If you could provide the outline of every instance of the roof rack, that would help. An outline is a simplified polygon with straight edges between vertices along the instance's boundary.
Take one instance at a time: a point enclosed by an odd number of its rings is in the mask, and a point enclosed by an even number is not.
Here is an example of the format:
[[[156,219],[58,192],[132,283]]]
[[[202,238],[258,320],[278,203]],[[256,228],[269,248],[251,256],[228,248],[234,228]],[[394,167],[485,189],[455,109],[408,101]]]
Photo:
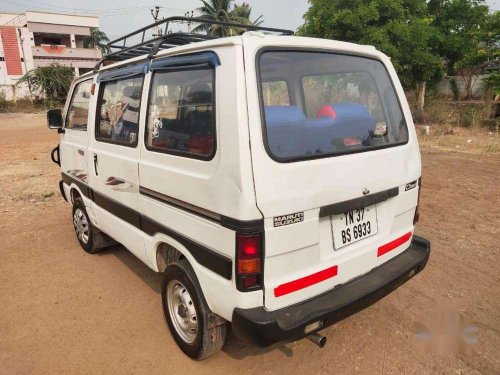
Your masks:
[[[171,24],[176,22],[185,23],[195,23],[205,25],[207,28],[212,25],[217,25],[236,28],[249,31],[261,31],[273,33],[280,35],[294,35],[293,31],[289,30],[242,24],[208,19],[201,17],[191,17],[175,16],[166,18],[132,32],[110,42],[107,45],[111,52],[100,60],[93,69],[96,73],[105,61],[123,61],[135,57],[148,54],[148,58],[152,58],[161,50],[212,39],[216,39],[219,37],[208,35],[195,33],[169,32],[168,29]],[[155,37],[151,39],[145,40],[147,31],[154,29],[165,23],[165,34]],[[135,37],[140,37],[142,42],[128,46],[126,42]]]

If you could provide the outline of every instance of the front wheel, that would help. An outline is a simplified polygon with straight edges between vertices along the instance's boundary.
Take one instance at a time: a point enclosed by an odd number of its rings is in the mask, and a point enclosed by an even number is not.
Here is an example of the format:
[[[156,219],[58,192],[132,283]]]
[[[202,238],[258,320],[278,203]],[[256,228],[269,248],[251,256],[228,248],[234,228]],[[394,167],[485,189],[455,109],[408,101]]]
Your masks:
[[[214,354],[223,347],[226,336],[226,325],[223,320],[212,313],[208,307],[195,274],[185,258],[168,266],[166,270],[162,285],[162,300],[165,317],[171,333],[181,350],[191,358],[198,360],[204,359]]]
[[[93,230],[91,222],[86,211],[85,206],[81,198],[75,198],[73,205],[73,224],[76,236],[81,246],[86,252],[91,253],[95,252],[94,245]]]
[[[83,200],[79,197],[73,201],[73,224],[76,236],[81,246],[87,253],[94,254],[102,250],[107,247],[117,244],[116,242],[105,234],[94,227],[87,213]]]

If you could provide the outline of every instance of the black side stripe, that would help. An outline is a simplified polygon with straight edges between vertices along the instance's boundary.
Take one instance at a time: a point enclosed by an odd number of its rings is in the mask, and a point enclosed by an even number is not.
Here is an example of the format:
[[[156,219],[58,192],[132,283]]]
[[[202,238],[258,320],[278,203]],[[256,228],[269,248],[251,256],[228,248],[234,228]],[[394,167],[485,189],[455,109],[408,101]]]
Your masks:
[[[74,182],[85,196],[93,200],[98,206],[151,236],[157,233],[162,233],[174,239],[186,247],[198,263],[225,278],[229,280],[232,278],[232,260],[196,242],[173,230],[162,225],[146,216],[142,215],[138,212],[92,189],[87,185],[81,181],[62,172],[63,182],[69,185]]]
[[[187,248],[198,263],[229,280],[232,278],[232,261],[226,257],[209,249],[202,245],[172,230],[145,216],[142,216],[142,228],[145,233],[151,236],[157,233],[162,233],[174,239]]]
[[[191,213],[209,220],[220,222],[221,217],[222,216],[216,213],[196,206],[188,203],[166,195],[141,186],[139,188],[140,194],[148,197],[162,203],[170,205],[182,210],[187,211]]]
[[[141,214],[138,212],[94,190],[93,191],[94,201],[96,205],[130,224],[138,229],[142,229],[141,224]]]
[[[88,198],[92,199],[92,194],[91,189],[87,184],[80,180],[76,178],[65,173],[61,173],[63,182],[67,184],[67,185],[71,185],[71,183],[73,183],[78,186],[78,187],[84,196]]]
[[[141,186],[139,189],[141,194],[157,201],[177,208],[215,222],[224,227],[242,233],[248,233],[262,231],[264,230],[264,220],[262,219],[250,220],[246,221],[234,219],[220,214],[191,204],[163,194]]]
[[[245,221],[239,220],[229,217],[221,215],[220,225],[224,227],[241,233],[245,233],[260,232],[264,231],[264,220],[260,219]]]
[[[353,199],[329,205],[321,207],[319,216],[322,217],[333,215],[341,214],[346,212],[382,202],[399,194],[399,187],[395,187],[390,189]]]

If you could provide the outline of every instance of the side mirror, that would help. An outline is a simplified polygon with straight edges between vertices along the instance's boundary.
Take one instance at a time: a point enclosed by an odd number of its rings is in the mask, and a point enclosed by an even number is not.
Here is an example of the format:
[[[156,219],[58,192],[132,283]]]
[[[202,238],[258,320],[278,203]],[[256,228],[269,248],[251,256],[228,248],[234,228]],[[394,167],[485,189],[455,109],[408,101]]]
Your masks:
[[[51,129],[62,129],[63,127],[63,120],[62,113],[61,109],[52,109],[47,111],[47,119],[48,127]]]

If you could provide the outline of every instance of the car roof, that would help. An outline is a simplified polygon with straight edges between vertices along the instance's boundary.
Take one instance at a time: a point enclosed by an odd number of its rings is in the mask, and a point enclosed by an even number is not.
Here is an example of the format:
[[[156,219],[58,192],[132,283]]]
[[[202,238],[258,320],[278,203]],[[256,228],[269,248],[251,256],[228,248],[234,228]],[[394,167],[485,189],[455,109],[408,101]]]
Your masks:
[[[255,49],[267,47],[274,48],[283,48],[314,49],[349,52],[377,57],[386,56],[371,45],[364,45],[334,40],[295,36],[271,35],[267,35],[261,32],[250,31],[238,36],[220,38],[182,45],[163,50],[157,53],[152,59],[156,59],[169,56],[202,51],[209,49],[216,49],[221,47],[251,44]],[[87,79],[93,76],[97,73],[118,68],[148,59],[148,54],[138,56],[101,67],[97,72],[91,71],[79,76],[76,80]]]

